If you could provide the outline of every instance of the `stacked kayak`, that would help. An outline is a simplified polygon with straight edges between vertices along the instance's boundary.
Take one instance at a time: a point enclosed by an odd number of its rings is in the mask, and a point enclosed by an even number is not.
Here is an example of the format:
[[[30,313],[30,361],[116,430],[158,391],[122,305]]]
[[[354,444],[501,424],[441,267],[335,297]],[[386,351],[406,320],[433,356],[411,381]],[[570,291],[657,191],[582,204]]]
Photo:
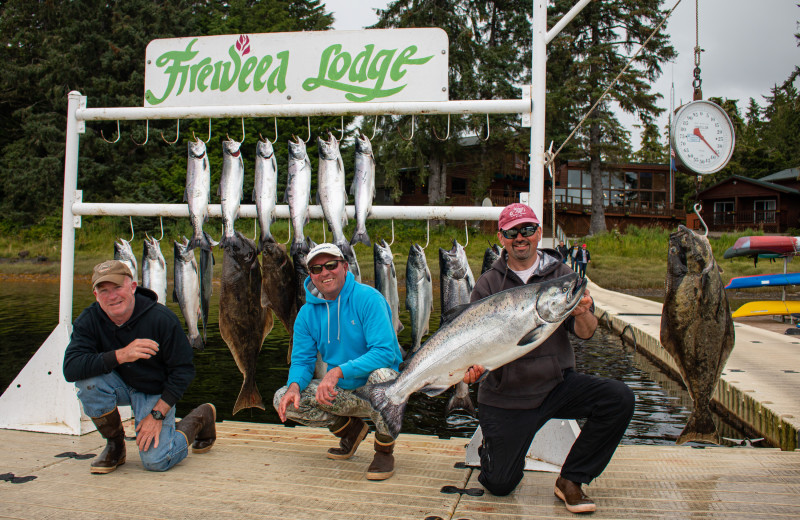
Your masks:
[[[800,273],[787,273],[783,274],[772,274],[747,276],[732,278],[725,289],[735,289],[752,288],[770,286],[800,285]]]

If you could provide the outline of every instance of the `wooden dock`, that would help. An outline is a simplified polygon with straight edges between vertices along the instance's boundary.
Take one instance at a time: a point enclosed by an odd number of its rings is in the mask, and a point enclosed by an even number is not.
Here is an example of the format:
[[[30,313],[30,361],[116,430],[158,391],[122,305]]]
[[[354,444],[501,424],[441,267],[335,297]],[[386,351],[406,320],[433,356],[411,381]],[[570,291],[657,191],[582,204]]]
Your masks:
[[[337,441],[326,429],[237,422],[218,423],[219,441],[208,454],[190,456],[167,473],[143,471],[133,440],[127,441],[128,462],[110,475],[90,475],[89,460],[60,456],[66,453],[98,455],[105,443],[96,432],[80,437],[6,430],[0,430],[0,518],[97,520],[118,519],[344,519],[483,520],[558,518],[574,517],[553,494],[554,473],[527,472],[521,485],[508,497],[492,497],[477,481],[479,470],[463,466],[466,438],[444,440],[428,436],[402,434],[396,443],[396,475],[383,483],[367,481],[364,475],[373,455],[371,434],[351,460],[335,461],[325,458],[326,449]],[[585,489],[599,507],[592,519],[788,519],[800,516],[800,452],[750,448],[705,448],[622,445],[604,474]],[[132,424],[126,423],[126,434],[133,435]]]

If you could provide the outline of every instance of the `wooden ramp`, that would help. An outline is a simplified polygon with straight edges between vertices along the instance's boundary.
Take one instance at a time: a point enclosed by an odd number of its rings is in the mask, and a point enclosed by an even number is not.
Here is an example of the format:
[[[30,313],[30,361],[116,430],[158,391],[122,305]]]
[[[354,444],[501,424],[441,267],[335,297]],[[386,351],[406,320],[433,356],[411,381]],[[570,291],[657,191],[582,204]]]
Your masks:
[[[70,451],[78,454],[99,453],[105,444],[96,432],[82,437],[0,430],[0,518],[31,519],[191,519],[209,518],[318,519],[467,519],[564,518],[573,517],[552,494],[555,473],[527,473],[519,488],[508,497],[471,496],[484,490],[477,481],[478,470],[462,467],[467,439],[444,440],[429,436],[401,435],[396,444],[396,476],[384,482],[370,482],[363,477],[373,455],[371,434],[351,460],[335,461],[325,458],[325,451],[337,441],[327,430],[240,422],[218,423],[219,441],[208,454],[193,455],[165,474],[143,471],[134,442],[128,441],[128,462],[109,475],[90,475],[87,460],[56,456]],[[696,519],[796,519],[800,510],[800,453],[768,449],[620,446],[608,470],[586,490],[599,504],[593,519],[687,518]],[[132,425],[126,424],[126,431],[132,435]]]

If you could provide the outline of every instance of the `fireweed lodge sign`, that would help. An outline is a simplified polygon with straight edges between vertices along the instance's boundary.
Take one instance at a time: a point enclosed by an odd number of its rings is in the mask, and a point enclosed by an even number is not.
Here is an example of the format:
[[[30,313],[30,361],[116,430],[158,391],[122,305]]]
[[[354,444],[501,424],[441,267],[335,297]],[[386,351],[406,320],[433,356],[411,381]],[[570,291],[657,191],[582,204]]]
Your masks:
[[[252,34],[164,39],[151,41],[146,50],[145,91],[144,107],[213,106],[306,103],[346,103],[400,101],[446,101],[448,97],[448,39],[444,30],[433,28]]]

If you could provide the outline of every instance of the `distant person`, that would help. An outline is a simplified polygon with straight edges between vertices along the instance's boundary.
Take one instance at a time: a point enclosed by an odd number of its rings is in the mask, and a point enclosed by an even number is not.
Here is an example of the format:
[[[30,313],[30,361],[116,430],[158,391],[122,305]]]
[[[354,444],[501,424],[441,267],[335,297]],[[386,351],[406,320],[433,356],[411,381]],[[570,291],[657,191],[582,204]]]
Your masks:
[[[136,442],[144,469],[154,471],[166,471],[185,458],[191,445],[193,453],[204,453],[210,450],[216,439],[215,423],[216,415],[215,407],[210,402],[197,407],[175,426],[175,407],[194,377],[193,352],[181,323],[175,314],[165,306],[157,304],[157,296],[152,290],[137,286],[128,267],[120,261],[112,260],[94,266],[92,285],[96,302],[83,311],[74,323],[71,340],[65,351],[63,370],[66,381],[75,382],[83,408],[107,443],[102,453],[91,462],[90,473],[109,473],[126,462],[125,434],[118,409],[118,405],[131,405],[135,418]]]
[[[299,311],[294,326],[293,344],[287,385],[275,392],[273,403],[283,423],[287,418],[308,426],[327,426],[334,435],[340,438],[339,447],[328,449],[328,458],[341,460],[350,458],[368,433],[368,427],[363,418],[371,418],[376,427],[374,446],[375,454],[366,474],[368,480],[386,480],[394,474],[394,439],[379,414],[353,394],[353,390],[368,383],[372,384],[395,378],[402,357],[392,320],[391,310],[384,296],[372,287],[356,281],[338,246],[325,242],[311,249],[306,258],[309,275],[305,282],[306,303]],[[313,379],[318,353],[329,369],[322,379]]]
[[[588,264],[591,260],[589,251],[587,250],[587,246],[584,242],[579,250],[578,248],[576,256],[578,267],[578,274],[582,277],[586,277],[586,269]]]
[[[569,254],[569,250],[565,244],[563,240],[562,239],[556,249],[562,257],[562,262],[566,264]]]
[[[577,253],[579,248],[577,244],[573,244],[569,249],[570,266],[573,271],[577,271]]]
[[[591,296],[587,289],[579,304],[557,330],[538,347],[529,353],[488,373],[481,381],[478,392],[479,418],[483,439],[479,451],[481,470],[478,481],[493,494],[502,496],[510,494],[522,480],[526,454],[537,431],[550,419],[586,419],[581,432],[571,448],[555,483],[554,492],[572,513],[587,513],[595,511],[596,505],[581,488],[600,475],[610,461],[633,415],[635,400],[633,392],[623,382],[580,373],[575,370],[575,355],[569,336],[570,332],[582,339],[591,339],[598,325]],[[571,273],[553,249],[537,249],[542,233],[539,220],[531,208],[516,202],[504,208],[499,217],[498,239],[503,247],[503,254],[479,279],[471,295],[473,302],[506,289],[554,279]],[[466,372],[464,382],[476,382],[486,371],[476,364]]]

